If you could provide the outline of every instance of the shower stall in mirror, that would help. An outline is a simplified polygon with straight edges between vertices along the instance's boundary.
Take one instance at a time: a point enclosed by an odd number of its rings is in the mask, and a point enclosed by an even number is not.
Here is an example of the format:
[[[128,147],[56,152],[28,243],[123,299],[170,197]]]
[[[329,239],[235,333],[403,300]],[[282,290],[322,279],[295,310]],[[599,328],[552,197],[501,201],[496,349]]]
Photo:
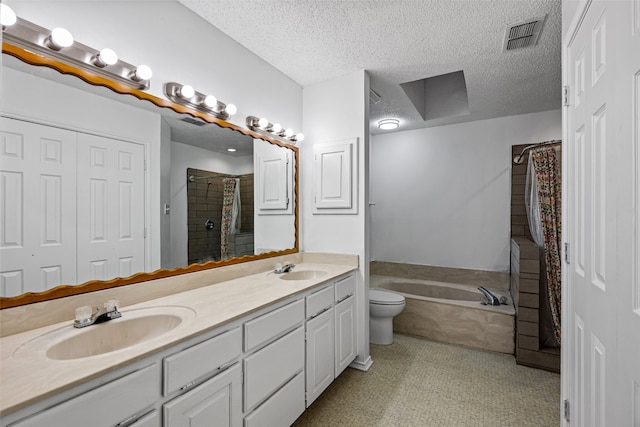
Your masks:
[[[188,260],[189,264],[220,260],[254,254],[254,174],[232,175],[192,168],[187,168]]]

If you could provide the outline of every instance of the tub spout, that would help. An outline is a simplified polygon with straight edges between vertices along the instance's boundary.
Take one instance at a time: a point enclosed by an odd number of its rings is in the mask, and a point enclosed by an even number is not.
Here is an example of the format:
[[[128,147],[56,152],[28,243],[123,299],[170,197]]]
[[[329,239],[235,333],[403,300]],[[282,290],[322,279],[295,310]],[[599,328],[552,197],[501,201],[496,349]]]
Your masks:
[[[499,306],[501,303],[499,299],[488,290],[482,286],[479,286],[478,289],[483,293],[483,297],[481,301],[482,304],[487,305]]]

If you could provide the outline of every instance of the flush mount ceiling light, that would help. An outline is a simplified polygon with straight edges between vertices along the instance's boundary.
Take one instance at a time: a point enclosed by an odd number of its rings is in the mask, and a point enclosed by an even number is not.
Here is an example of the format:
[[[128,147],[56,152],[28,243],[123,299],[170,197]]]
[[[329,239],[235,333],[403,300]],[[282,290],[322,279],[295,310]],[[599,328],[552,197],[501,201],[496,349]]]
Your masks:
[[[79,69],[85,73],[101,77],[137,89],[146,89],[150,87],[151,70],[147,65],[134,66],[118,59],[116,53],[110,49],[103,49],[99,51],[76,41],[68,30],[58,27],[51,31],[21,18],[15,16],[12,10],[4,4],[0,4],[3,42],[42,56]]]
[[[399,120],[395,119],[383,119],[378,122],[378,127],[383,130],[390,130],[395,129],[399,127]]]
[[[248,116],[246,119],[246,124],[248,128],[254,131],[268,135],[277,137],[289,144],[294,144],[303,140],[305,136],[301,133],[294,134],[293,130],[289,128],[285,129],[278,123],[273,124],[269,122],[269,120],[265,118],[258,118],[254,116]]]
[[[226,120],[238,111],[234,104],[225,104],[221,102],[214,96],[201,93],[197,91],[190,85],[182,85],[178,83],[171,82],[165,84],[164,91],[167,98],[176,103],[187,106],[207,114],[211,114],[223,120]]]

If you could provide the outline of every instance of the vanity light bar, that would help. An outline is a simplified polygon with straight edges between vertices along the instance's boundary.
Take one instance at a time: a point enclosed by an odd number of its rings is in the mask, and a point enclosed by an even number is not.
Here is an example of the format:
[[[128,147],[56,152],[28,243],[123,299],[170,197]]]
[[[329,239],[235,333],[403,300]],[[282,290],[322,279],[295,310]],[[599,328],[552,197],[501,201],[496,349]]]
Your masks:
[[[74,40],[70,32],[62,28],[56,28],[52,31],[18,17],[13,25],[2,25],[2,34],[3,40],[29,51],[70,64],[89,73],[106,78],[136,89],[146,89],[150,88],[151,69],[145,65],[135,66],[118,59],[114,51],[110,49],[103,49],[99,51]]]
[[[192,86],[171,82],[165,84],[164,91],[167,98],[176,103],[181,104],[205,113],[214,115],[222,120],[226,120],[238,111],[234,104],[226,104],[218,100],[214,96],[204,94],[194,90]]]
[[[246,124],[249,129],[261,133],[271,136],[275,136],[281,138],[287,143],[293,143],[300,142],[304,139],[304,135],[301,133],[294,134],[292,130],[288,128],[284,130],[281,125],[277,123],[273,124],[269,122],[266,118],[258,118],[254,116],[247,116],[246,120]]]

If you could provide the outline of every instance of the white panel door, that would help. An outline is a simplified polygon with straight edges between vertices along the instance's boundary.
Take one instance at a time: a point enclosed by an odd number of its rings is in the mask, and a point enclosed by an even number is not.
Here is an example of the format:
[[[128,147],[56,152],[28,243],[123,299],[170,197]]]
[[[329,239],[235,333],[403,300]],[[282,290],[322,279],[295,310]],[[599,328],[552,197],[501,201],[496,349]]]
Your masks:
[[[65,130],[2,117],[0,124],[0,295],[9,297],[28,292],[39,292],[64,284],[76,284],[76,225],[75,195],[76,133]]]
[[[565,59],[570,96],[566,118],[567,160],[564,232],[570,247],[569,263],[565,265],[565,300],[563,315],[563,397],[570,402],[570,425],[595,426],[640,425],[639,387],[640,381],[640,302],[637,269],[638,263],[638,139],[632,140],[632,124],[638,124],[638,102],[632,103],[632,85],[638,85],[640,49],[636,37],[632,47],[632,6],[637,9],[638,1],[615,2],[593,1],[588,4],[584,18],[568,44]],[[635,252],[632,241],[635,237]]]
[[[357,355],[356,348],[356,339],[355,330],[356,326],[355,303],[355,297],[351,296],[335,305],[335,366],[334,373],[336,377],[346,369],[353,361]]]
[[[108,280],[118,277],[127,277],[144,269],[145,210],[144,191],[144,147],[140,144],[131,143],[87,134],[79,134],[78,139],[78,281],[83,282],[91,280]]]
[[[331,383],[334,378],[334,311],[333,308],[307,321],[306,326],[306,404],[308,408]]]
[[[618,14],[619,18],[615,22],[616,28],[620,28],[620,37],[616,39],[615,50],[619,53],[617,66],[613,69],[616,83],[614,97],[623,105],[619,111],[619,132],[616,138],[621,143],[618,153],[620,165],[617,169],[619,176],[619,183],[617,204],[619,239],[618,263],[617,268],[619,276],[617,339],[619,346],[615,363],[618,370],[619,386],[620,391],[617,395],[619,406],[617,411],[620,415],[618,425],[626,425],[640,426],[640,0],[624,2]]]

